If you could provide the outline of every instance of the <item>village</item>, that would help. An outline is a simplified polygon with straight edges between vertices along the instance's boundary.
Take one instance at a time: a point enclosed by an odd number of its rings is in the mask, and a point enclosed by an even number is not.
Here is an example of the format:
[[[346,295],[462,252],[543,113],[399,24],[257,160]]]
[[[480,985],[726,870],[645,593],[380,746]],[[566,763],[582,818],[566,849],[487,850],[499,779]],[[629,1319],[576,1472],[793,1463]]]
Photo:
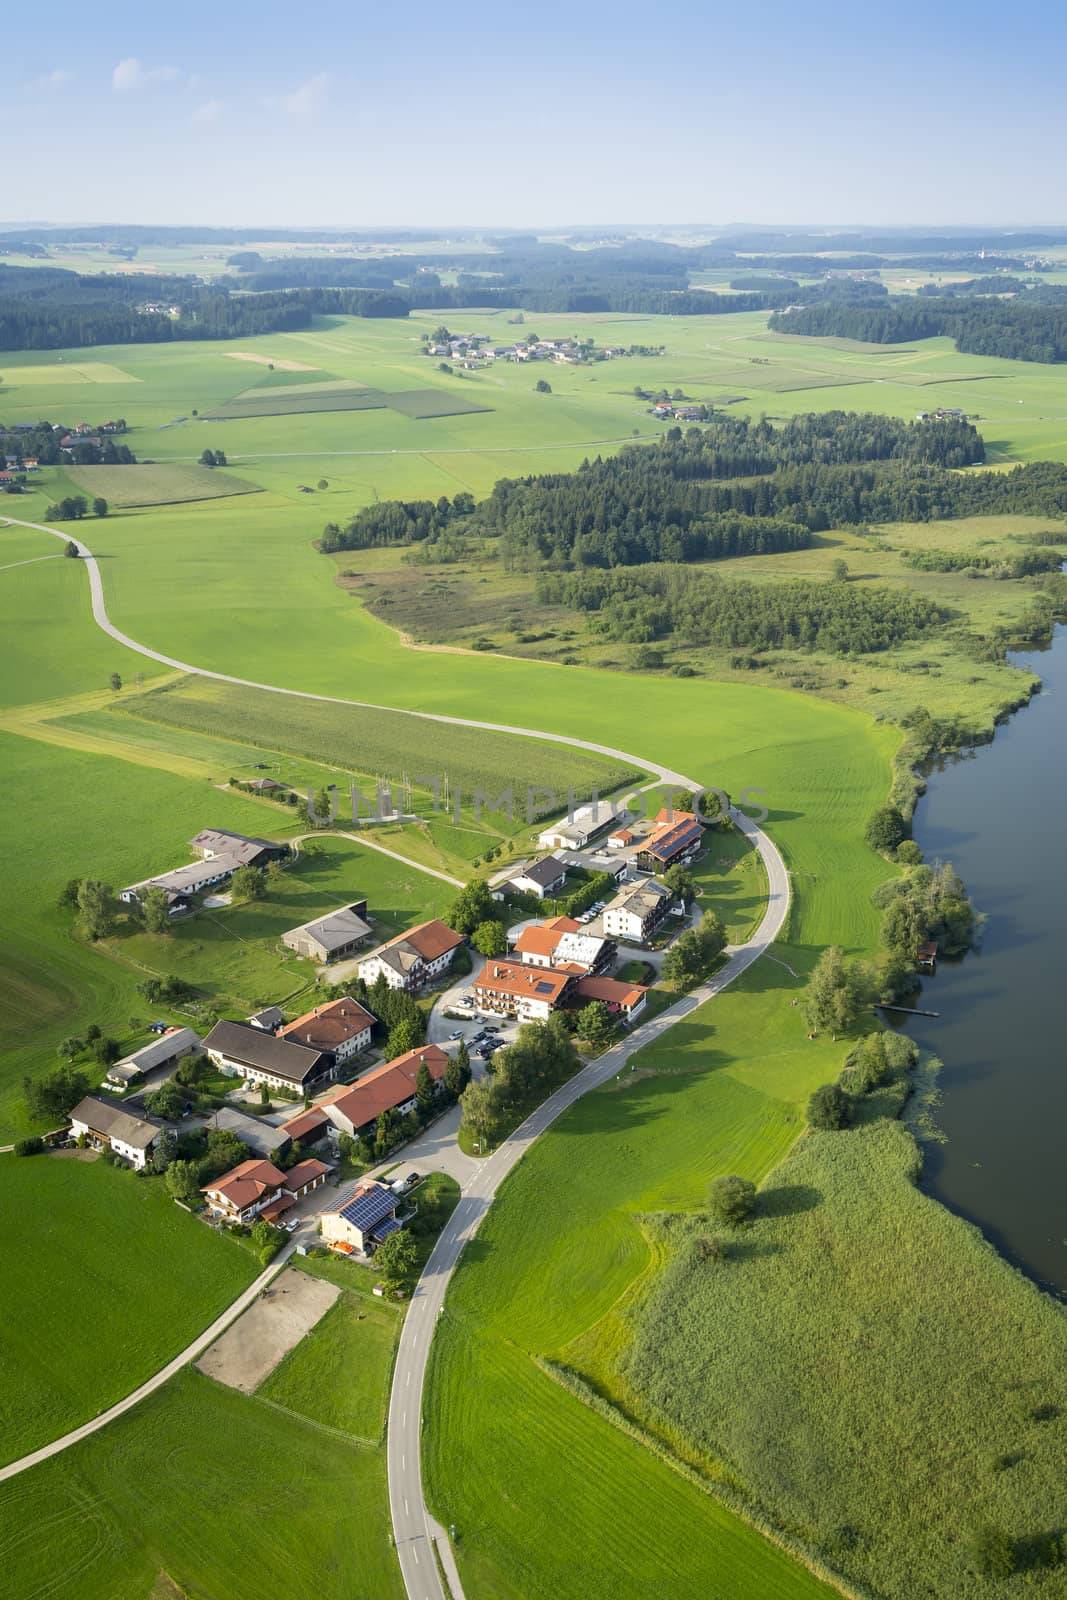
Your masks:
[[[219,1017],[208,1030],[162,1020],[150,1026],[150,1041],[108,1066],[103,1086],[83,1096],[44,1143],[98,1151],[149,1179],[163,1175],[175,1200],[208,1225],[253,1235],[270,1256],[293,1234],[297,1251],[322,1250],[369,1265],[382,1245],[416,1214],[420,1172],[394,1177],[400,1152],[421,1163],[421,1138],[432,1135],[442,1168],[458,1122],[457,1101],[470,1079],[494,1075],[496,1054],[516,1041],[523,1026],[561,1015],[586,1052],[596,1053],[646,1014],[667,946],[690,919],[691,907],[661,879],[673,869],[687,869],[704,849],[705,823],[693,812],[663,808],[651,820],[632,818],[611,802],[594,800],[539,831],[537,854],[477,886],[504,919],[535,906],[573,905],[575,914],[523,915],[500,931],[500,954],[484,954],[463,934],[436,917],[375,943],[375,914],[366,899],[351,901],[282,934],[281,945],[314,964],[322,1000],[293,1016],[272,1003],[245,1017]],[[291,852],[286,844],[206,827],[189,842],[195,860],[121,888],[117,899],[129,908],[156,901],[169,921],[226,904],[225,887],[242,871],[281,871]],[[395,1053],[388,1048],[398,1037],[415,1041]],[[435,1126],[456,1106],[444,1137]],[[589,1007],[599,1027],[582,1025]]]
[[[612,344],[597,346],[593,340],[569,336],[541,338],[535,333],[505,344],[494,344],[487,335],[453,333],[444,326],[424,336],[423,354],[443,358],[465,370],[478,370],[499,361],[523,363],[534,362],[552,362],[562,365],[579,365],[641,354],[664,354],[663,348],[627,347]]]

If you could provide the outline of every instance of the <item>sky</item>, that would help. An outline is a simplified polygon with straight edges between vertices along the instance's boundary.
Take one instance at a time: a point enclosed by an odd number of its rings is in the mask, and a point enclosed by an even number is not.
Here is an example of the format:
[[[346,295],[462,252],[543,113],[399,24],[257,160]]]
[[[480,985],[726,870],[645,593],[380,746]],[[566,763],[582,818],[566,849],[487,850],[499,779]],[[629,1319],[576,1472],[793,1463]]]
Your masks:
[[[369,6],[366,1],[190,0],[175,8],[112,0],[101,7],[55,0],[46,21],[24,5],[5,18],[5,111],[16,138],[5,169],[0,221],[370,227],[378,225],[540,227],[601,223],[954,224],[1067,222],[1067,164],[1060,159],[1067,127],[1067,14],[1059,0],[1033,0],[1023,11],[998,0],[897,0],[887,8],[855,0],[809,0],[806,5],[686,0],[655,6],[630,0],[538,0],[537,4],[412,0]]]

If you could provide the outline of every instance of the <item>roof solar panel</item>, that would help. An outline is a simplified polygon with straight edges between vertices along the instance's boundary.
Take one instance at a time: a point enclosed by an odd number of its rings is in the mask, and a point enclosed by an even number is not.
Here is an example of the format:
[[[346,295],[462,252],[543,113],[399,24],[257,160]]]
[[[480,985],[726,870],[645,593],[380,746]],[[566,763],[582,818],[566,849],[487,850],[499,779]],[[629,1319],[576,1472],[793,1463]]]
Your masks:
[[[370,1192],[356,1196],[341,1208],[340,1213],[348,1222],[361,1231],[366,1231],[391,1213],[395,1208],[395,1198],[386,1190],[375,1190]]]
[[[542,980],[537,982],[535,988],[537,993],[542,994],[549,994],[553,992],[553,984]]]

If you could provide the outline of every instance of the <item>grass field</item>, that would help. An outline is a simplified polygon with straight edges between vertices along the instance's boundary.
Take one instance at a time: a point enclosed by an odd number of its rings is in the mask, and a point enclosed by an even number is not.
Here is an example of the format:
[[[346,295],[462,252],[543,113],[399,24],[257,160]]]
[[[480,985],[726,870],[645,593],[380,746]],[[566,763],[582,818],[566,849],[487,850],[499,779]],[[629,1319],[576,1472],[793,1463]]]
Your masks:
[[[1064,1570],[1039,1571],[1038,1544],[1062,1526],[1062,1472],[1067,1424],[1067,1321],[1061,1309],[1005,1264],[975,1230],[914,1187],[915,1145],[906,1128],[885,1118],[848,1132],[807,1136],[771,1177],[755,1220],[722,1267],[699,1262],[684,1242],[654,1287],[626,1366],[643,1406],[701,1456],[722,1462],[724,1469],[774,1520],[815,1545],[848,1577],[893,1600],[1014,1594],[1023,1579],[995,1582],[973,1574],[966,1539],[977,1526],[991,1524],[1015,1540],[1029,1593],[1063,1595]]]
[[[260,1397],[373,1445],[380,1444],[384,1434],[390,1376],[402,1318],[399,1308],[379,1300],[345,1293],[255,1392]]]
[[[403,1589],[387,1532],[384,1453],[357,1445],[186,1370],[141,1407],[65,1455],[0,1486],[0,1549],[5,1585],[22,1600],[172,1600],[178,1595],[204,1600],[257,1592],[272,1594],[282,1580],[290,1600],[317,1600],[341,1593],[352,1600],[401,1600]],[[278,1474],[265,1504],[265,1463]]]
[[[328,386],[309,385],[279,387],[260,392],[246,392],[212,412],[205,421],[224,421],[244,418],[282,416],[339,411],[357,411],[379,409],[387,404],[386,396],[373,389],[333,385]]]
[[[138,464],[122,466],[69,466],[64,473],[81,492],[90,497],[103,496],[112,510],[216,499],[232,495],[258,492],[259,486],[225,471],[193,464],[175,463]]]
[[[0,1450],[5,1463],[60,1435],[121,1398],[178,1352],[237,1296],[260,1270],[251,1256],[174,1205],[159,1180],[138,1179],[133,1173],[70,1157],[46,1156],[22,1159],[0,1156],[0,1197],[12,1225],[5,1250],[4,1315],[0,1338]]]

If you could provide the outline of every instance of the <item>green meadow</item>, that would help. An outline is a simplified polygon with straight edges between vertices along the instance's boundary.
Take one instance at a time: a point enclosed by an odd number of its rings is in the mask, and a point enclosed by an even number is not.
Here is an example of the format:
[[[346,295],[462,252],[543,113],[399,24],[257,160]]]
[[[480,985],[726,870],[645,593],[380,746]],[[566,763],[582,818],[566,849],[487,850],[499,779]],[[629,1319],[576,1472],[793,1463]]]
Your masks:
[[[0,1190],[5,1214],[14,1221],[5,1250],[4,1315],[0,1338],[0,1437],[4,1462],[27,1453],[89,1419],[124,1396],[176,1354],[249,1284],[260,1268],[235,1242],[203,1226],[169,1199],[160,1179],[151,1180],[70,1154],[30,1158],[0,1157]]]
[[[367,1443],[379,1445],[384,1435],[392,1366],[402,1318],[399,1307],[367,1296],[343,1292],[335,1304],[257,1389],[257,1396]]]
[[[7,1587],[22,1600],[159,1600],[274,1592],[283,1573],[285,1593],[297,1600],[342,1594],[354,1600],[401,1600],[404,1591],[389,1540],[383,1451],[371,1449],[186,1370],[136,1410],[70,1451],[0,1486],[0,1553]]]

